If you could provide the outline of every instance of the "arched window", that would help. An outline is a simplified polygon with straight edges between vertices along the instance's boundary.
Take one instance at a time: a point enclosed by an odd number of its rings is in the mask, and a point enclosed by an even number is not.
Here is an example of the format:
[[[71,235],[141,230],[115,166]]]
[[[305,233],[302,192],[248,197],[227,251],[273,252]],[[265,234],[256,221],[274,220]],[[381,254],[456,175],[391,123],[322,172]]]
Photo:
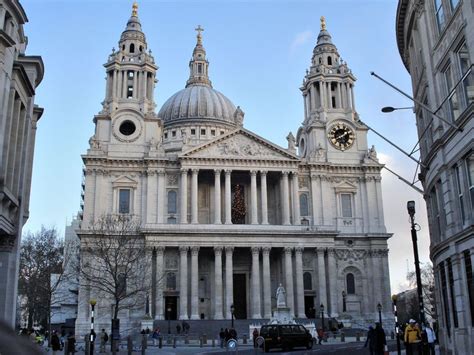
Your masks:
[[[332,65],[332,59],[329,55],[327,59],[328,65]]]
[[[166,283],[166,289],[171,290],[175,290],[176,288],[176,277],[175,273],[169,273],[167,274]]]
[[[348,273],[346,276],[346,280],[347,294],[355,294],[355,281],[354,276],[352,273]]]
[[[176,191],[169,191],[168,194],[168,213],[176,213],[177,211],[177,196]]]
[[[312,276],[310,272],[306,272],[303,274],[303,278],[304,290],[312,290]]]
[[[132,42],[132,44],[130,44],[129,51],[130,53],[134,53],[135,51],[135,46]]]
[[[299,200],[300,206],[300,215],[303,216],[307,216],[309,215],[308,202],[308,195],[304,193],[300,195],[300,202]]]

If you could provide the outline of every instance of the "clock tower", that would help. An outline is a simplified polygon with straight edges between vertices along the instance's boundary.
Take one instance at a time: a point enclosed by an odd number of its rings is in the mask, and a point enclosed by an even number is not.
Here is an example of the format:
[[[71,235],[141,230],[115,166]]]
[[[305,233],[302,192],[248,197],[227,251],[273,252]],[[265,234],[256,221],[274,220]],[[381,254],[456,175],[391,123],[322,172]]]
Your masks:
[[[311,65],[304,78],[301,89],[304,100],[304,121],[297,134],[297,142],[299,150],[299,155],[309,161],[314,160],[328,162],[342,161],[346,163],[355,163],[361,161],[368,151],[366,135],[368,129],[358,121],[358,115],[356,111],[354,96],[354,86],[356,79],[349,68],[347,63],[343,61],[326,28],[325,18],[321,16],[321,27],[313,53]]]

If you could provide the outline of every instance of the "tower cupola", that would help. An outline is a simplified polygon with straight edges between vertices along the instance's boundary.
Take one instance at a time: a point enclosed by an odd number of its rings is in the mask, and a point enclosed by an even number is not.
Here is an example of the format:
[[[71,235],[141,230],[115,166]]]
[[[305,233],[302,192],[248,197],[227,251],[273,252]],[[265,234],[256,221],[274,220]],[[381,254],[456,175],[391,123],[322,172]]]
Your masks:
[[[126,55],[135,56],[146,51],[147,47],[146,39],[145,35],[142,31],[141,23],[138,17],[138,5],[135,1],[132,7],[132,13],[127,23],[126,28],[123,32],[120,39],[119,44],[121,52]]]
[[[206,52],[202,44],[202,36],[201,32],[205,30],[200,25],[195,29],[197,32],[197,42],[193,52],[192,58],[189,63],[190,72],[190,76],[186,84],[186,87],[195,84],[207,85],[212,87],[212,83],[209,79],[208,73],[208,69],[209,63],[206,58]]]
[[[332,67],[338,65],[340,58],[336,46],[332,42],[332,38],[326,27],[326,21],[323,15],[320,20],[321,22],[321,27],[320,32],[317,39],[317,43],[313,51],[312,65],[318,65],[323,64],[327,66]]]

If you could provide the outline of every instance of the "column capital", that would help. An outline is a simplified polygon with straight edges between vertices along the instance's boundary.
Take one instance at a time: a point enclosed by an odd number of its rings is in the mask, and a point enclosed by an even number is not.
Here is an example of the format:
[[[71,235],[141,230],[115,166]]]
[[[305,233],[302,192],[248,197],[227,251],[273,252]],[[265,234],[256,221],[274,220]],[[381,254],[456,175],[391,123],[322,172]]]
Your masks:
[[[281,173],[283,177],[288,177],[288,176],[290,173],[290,171],[282,171]]]
[[[225,250],[226,254],[232,254],[234,250],[234,247],[232,246],[225,246]]]
[[[263,246],[265,247],[262,247],[262,251],[263,255],[269,255],[271,250],[271,247],[267,246]]]
[[[230,169],[225,169],[224,172],[225,170],[225,175],[228,176],[230,176],[232,172],[232,170]]]
[[[285,254],[289,254],[291,255],[293,248],[291,247],[285,247],[284,250]]]
[[[336,249],[334,248],[329,248],[327,249],[328,253],[328,256],[333,257],[335,257],[336,253]]]
[[[250,170],[250,175],[252,176],[256,176],[258,171],[259,170]]]
[[[223,247],[221,246],[215,246],[214,248],[214,252],[216,256],[219,255],[221,255],[223,250]]]
[[[259,171],[261,176],[266,176],[268,172],[267,170],[261,170]]]
[[[318,254],[324,254],[326,248],[318,247],[316,249],[315,247],[315,252]]]
[[[198,255],[200,247],[198,246],[192,246],[191,248],[190,246],[191,252],[191,253],[193,256]]]
[[[296,178],[297,176],[298,178],[298,171],[291,171],[292,176]]]
[[[189,170],[189,168],[181,168],[180,170],[181,174],[187,174]]]
[[[262,247],[256,246],[255,246],[251,247],[251,249],[252,255],[259,254],[259,252],[261,248]]]
[[[197,175],[198,174],[200,169],[196,168],[192,168],[191,170],[193,175]]]
[[[165,246],[159,246],[155,247],[155,249],[157,254],[161,254],[161,255],[163,254],[165,250]]]
[[[304,247],[298,246],[296,247],[295,248],[295,254],[302,254],[304,250]]]
[[[216,175],[220,175],[222,171],[222,169],[214,169],[215,176]]]
[[[180,246],[179,249],[180,254],[187,254],[187,253],[189,249],[189,247],[185,246]]]
[[[165,169],[159,169],[155,172],[159,175],[164,176],[166,173]]]

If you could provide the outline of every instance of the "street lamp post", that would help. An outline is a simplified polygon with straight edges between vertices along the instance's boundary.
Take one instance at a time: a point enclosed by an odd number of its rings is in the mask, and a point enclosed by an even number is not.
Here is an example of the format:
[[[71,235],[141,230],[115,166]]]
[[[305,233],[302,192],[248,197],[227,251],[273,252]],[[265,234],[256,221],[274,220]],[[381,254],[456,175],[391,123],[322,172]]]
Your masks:
[[[343,305],[343,312],[346,312],[346,297],[347,295],[345,291],[343,289],[342,293]]]
[[[171,307],[167,307],[168,323],[168,334],[171,334],[170,320],[172,319],[170,319],[171,311]]]
[[[413,247],[415,268],[417,285],[417,290],[419,305],[419,312],[420,323],[424,324],[425,320],[424,313],[424,307],[422,289],[422,285],[420,268],[419,261],[417,242],[417,225],[419,229],[419,225],[415,223],[414,219],[415,211],[415,201],[407,201],[407,207],[408,213],[410,217],[411,227],[411,232]]]
[[[379,322],[382,327],[382,315],[381,317],[382,306],[379,302],[377,305],[377,307],[379,318]]]
[[[233,303],[230,307],[231,315],[231,327],[233,330],[234,326],[234,313],[235,309]]]
[[[395,322],[395,330],[397,345],[397,354],[400,355],[401,355],[400,337],[399,334],[398,316],[397,311],[397,296],[395,293],[393,296],[392,294],[392,299],[394,312]]]
[[[91,306],[91,318],[90,343],[89,354],[92,355],[94,354],[94,313],[96,302],[96,300],[95,299],[91,299],[89,302]]]

